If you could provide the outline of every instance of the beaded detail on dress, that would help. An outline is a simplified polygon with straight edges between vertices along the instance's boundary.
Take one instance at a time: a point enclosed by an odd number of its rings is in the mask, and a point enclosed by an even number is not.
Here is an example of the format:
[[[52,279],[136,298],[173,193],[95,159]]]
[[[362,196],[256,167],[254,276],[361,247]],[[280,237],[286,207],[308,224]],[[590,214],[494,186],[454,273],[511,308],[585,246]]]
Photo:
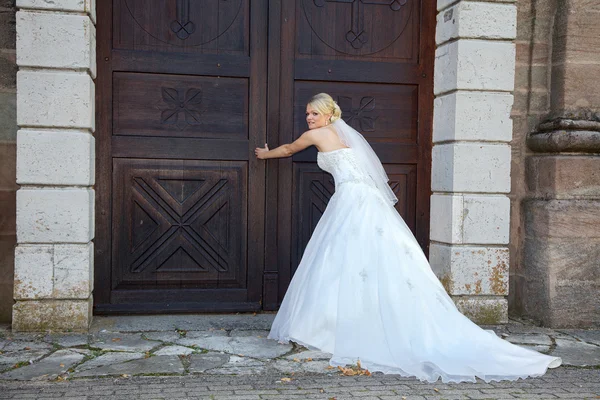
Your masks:
[[[377,189],[376,185],[369,175],[364,172],[359,166],[354,151],[350,148],[343,148],[327,152],[319,152],[317,156],[317,163],[319,167],[333,176],[335,182],[336,190],[341,184],[350,182],[357,183],[365,183],[373,188]]]

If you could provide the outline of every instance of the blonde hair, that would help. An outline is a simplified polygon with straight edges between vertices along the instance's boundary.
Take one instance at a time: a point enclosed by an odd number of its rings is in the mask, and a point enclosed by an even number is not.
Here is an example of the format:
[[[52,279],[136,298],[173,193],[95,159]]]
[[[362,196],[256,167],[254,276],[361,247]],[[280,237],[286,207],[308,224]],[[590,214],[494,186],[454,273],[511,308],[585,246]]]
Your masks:
[[[329,94],[325,93],[319,93],[311,98],[308,104],[310,105],[323,115],[332,114],[330,121],[333,122],[341,118],[342,112],[338,105]]]

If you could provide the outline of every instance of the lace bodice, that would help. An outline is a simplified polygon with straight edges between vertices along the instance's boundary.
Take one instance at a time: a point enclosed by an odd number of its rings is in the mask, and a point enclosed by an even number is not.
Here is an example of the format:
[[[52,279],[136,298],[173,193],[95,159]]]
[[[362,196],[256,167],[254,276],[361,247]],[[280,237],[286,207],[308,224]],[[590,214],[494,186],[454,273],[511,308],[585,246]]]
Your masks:
[[[333,176],[336,188],[341,184],[347,182],[364,183],[374,188],[377,188],[375,184],[368,174],[359,168],[354,152],[351,148],[343,148],[327,152],[319,152],[317,156],[317,163],[319,167]]]

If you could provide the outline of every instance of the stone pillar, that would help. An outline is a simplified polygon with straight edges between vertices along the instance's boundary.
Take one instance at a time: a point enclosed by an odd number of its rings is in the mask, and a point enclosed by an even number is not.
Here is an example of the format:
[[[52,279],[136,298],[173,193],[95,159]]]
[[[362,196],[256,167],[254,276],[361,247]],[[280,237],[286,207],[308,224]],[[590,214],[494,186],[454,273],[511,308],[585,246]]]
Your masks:
[[[507,311],[510,205],[507,195],[510,191],[510,177],[512,124],[510,114],[513,98],[515,63],[516,9],[515,2],[438,0],[438,7],[434,88],[435,93],[432,168],[431,225],[430,261],[434,270],[461,311],[478,323],[489,324],[507,322]]]
[[[526,140],[532,153],[527,159],[526,174],[529,199],[522,204],[525,217],[525,235],[521,277],[518,283],[521,287],[520,308],[524,314],[554,328],[600,326],[600,78],[600,24],[600,6],[587,0],[567,0],[557,2],[552,49],[552,61],[550,115]]]
[[[17,0],[17,62],[19,69],[17,76],[17,123],[20,128],[17,135],[17,181],[22,187],[17,193],[17,247],[15,253],[15,268],[13,320],[13,329],[19,331],[59,330],[86,330],[90,325],[92,310],[94,211],[94,129],[95,100],[94,81],[96,71],[95,48],[95,5],[93,0],[56,0],[51,2],[38,0]]]
[[[13,283],[14,249],[16,241],[16,228],[15,224],[16,206],[16,192],[18,188],[16,184],[16,90],[15,9],[13,1],[0,1],[0,322],[9,322],[11,318]]]

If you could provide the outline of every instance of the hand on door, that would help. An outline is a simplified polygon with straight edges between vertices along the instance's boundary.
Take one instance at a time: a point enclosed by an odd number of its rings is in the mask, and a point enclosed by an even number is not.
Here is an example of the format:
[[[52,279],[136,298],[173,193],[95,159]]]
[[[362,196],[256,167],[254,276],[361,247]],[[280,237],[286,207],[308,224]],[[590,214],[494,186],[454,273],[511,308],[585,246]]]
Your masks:
[[[255,150],[255,154],[258,159],[264,159],[264,153],[268,152],[269,150],[267,143],[265,143],[265,147],[263,148],[256,148]]]

